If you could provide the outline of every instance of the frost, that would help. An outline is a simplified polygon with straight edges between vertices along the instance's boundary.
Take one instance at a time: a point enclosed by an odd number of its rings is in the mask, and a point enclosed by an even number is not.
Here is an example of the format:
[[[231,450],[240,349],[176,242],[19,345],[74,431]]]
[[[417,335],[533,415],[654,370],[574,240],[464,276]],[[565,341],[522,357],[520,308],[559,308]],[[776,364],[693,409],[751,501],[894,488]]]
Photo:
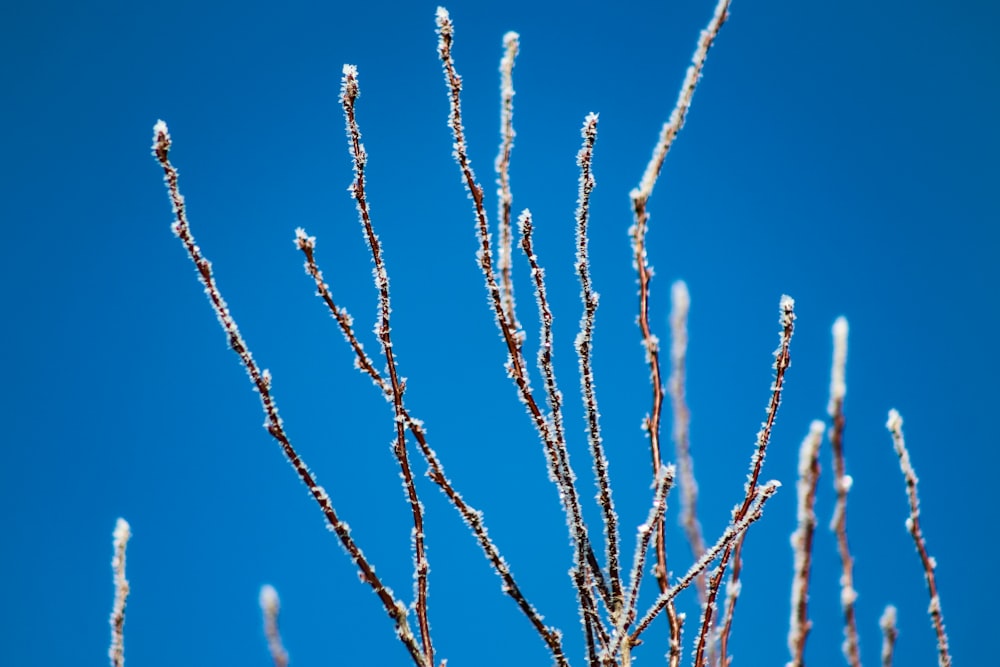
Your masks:
[[[276,616],[280,609],[280,600],[277,592],[275,588],[269,584],[266,584],[261,587],[259,595],[259,604],[263,612],[271,616]]]
[[[844,493],[846,493],[850,491],[853,485],[853,479],[851,475],[845,474],[839,481],[840,490]]]

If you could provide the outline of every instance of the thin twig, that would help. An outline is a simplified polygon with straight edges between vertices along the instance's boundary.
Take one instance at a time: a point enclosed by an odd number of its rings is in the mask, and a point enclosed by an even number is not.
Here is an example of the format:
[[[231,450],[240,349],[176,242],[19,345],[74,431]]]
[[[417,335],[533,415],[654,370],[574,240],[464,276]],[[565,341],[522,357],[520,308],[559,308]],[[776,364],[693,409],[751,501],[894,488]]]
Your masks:
[[[556,385],[552,360],[552,325],[553,316],[548,303],[543,271],[534,252],[532,241],[533,224],[530,212],[526,210],[519,216],[518,223],[521,239],[521,247],[528,260],[535,288],[535,295],[539,310],[540,336],[538,355],[538,366],[543,376],[550,409],[549,421],[558,442],[565,442],[561,405],[562,396]],[[578,546],[571,573],[578,593],[582,618],[588,637],[587,646],[590,656],[590,665],[596,665],[597,657],[596,646],[593,640],[603,633],[606,638],[598,612],[596,600],[591,593],[587,562]],[[557,459],[556,463],[567,469],[568,461]],[[581,533],[584,528],[577,528],[574,532]],[[579,519],[572,515],[571,520],[575,522]]]
[[[519,34],[512,31],[503,36],[504,54],[500,62],[501,86],[501,120],[500,127],[501,141],[494,167],[498,177],[498,218],[499,236],[497,265],[500,278],[501,298],[510,328],[516,332],[521,332],[521,326],[517,319],[512,276],[512,252],[513,242],[512,219],[512,198],[509,171],[515,133],[513,126],[513,100],[515,93],[513,85],[513,70],[519,47]]]
[[[598,501],[603,513],[607,568],[613,602],[611,610],[613,616],[621,612],[623,597],[620,564],[619,529],[608,471],[609,467],[602,441],[592,360],[594,327],[599,295],[593,290],[589,259],[589,243],[590,195],[596,184],[592,169],[594,147],[597,136],[598,114],[591,113],[585,119],[581,133],[583,144],[577,156],[577,163],[580,169],[578,201],[576,212],[576,269],[581,286],[581,297],[584,309],[575,343],[579,364],[581,390],[586,417],[588,438],[598,492]]]
[[[740,519],[732,522],[712,547],[707,550],[697,562],[664,593],[660,594],[656,601],[644,615],[628,638],[630,644],[635,645],[641,635],[664,608],[681,592],[693,583],[694,579],[722,554],[731,549],[734,541],[748,529],[750,525],[760,519],[765,504],[781,486],[779,482],[773,480],[757,487],[750,507]],[[742,505],[733,510],[734,519]]]
[[[649,216],[646,206],[671,144],[682,126],[709,50],[727,16],[729,0],[719,0],[709,24],[701,33],[692,63],[687,72],[674,109],[662,129],[651,159],[641,179],[639,186],[630,193],[635,221],[630,230],[634,262],[639,282],[639,310],[638,323],[642,333],[652,388],[652,409],[643,424],[650,441],[653,476],[657,473],[662,462],[660,447],[660,425],[664,391],[659,359],[659,343],[651,328],[649,313],[650,283],[653,272],[647,260],[646,240]],[[657,528],[656,547],[657,559],[656,574],[661,593],[668,589],[668,576],[663,519]],[[680,660],[680,641],[682,621],[671,604],[667,610],[671,631],[670,667],[678,667]]]
[[[898,633],[896,622],[897,610],[893,605],[888,605],[880,618],[879,623],[883,637],[881,653],[881,661],[882,667],[892,667],[894,652],[894,648]]]
[[[736,606],[741,592],[742,552],[747,533],[743,533],[735,542],[732,558],[732,566],[730,570],[730,576],[726,586],[726,593],[725,606],[720,626],[718,630],[719,660],[720,667],[728,667],[733,657],[728,654],[728,649]],[[714,642],[710,642],[708,658],[710,665],[712,658],[711,647]]]
[[[833,459],[834,485],[836,493],[836,502],[831,527],[835,534],[842,566],[841,583],[841,604],[844,617],[844,641],[842,649],[850,667],[861,667],[861,661],[855,604],[857,593],[854,587],[853,560],[848,539],[847,520],[847,499],[853,480],[846,472],[844,449],[844,431],[845,427],[844,400],[846,393],[846,369],[848,324],[843,316],[835,321],[833,328],[834,349],[828,410],[832,423],[829,434]]]
[[[526,599],[498,548],[489,536],[481,512],[466,503],[447,477],[443,465],[429,444],[421,420],[415,418],[407,411],[404,400],[403,413],[405,422],[428,465],[428,477],[439,486],[473,532],[490,564],[503,581],[502,590],[511,597],[536,629],[551,651],[557,664],[568,667],[562,646],[560,630],[544,625],[542,617]],[[355,354],[355,365],[371,378],[376,387],[386,395],[390,395],[391,388],[364,350],[353,329],[353,320],[345,308],[338,307],[318,265],[315,255],[316,240],[300,228],[296,230],[296,245],[306,257],[305,269],[308,275],[313,278],[317,289],[317,295],[323,300]]]
[[[694,473],[694,465],[690,450],[690,413],[685,396],[686,386],[687,326],[690,298],[686,284],[682,281],[677,281],[672,285],[671,294],[672,307],[670,316],[671,336],[671,374],[668,380],[668,392],[672,400],[673,423],[673,438],[678,471],[678,478],[681,495],[681,515],[680,520],[691,548],[693,558],[697,560],[705,550],[704,536],[697,514],[698,487]],[[704,603],[707,594],[704,574],[700,574],[695,583],[700,603]]]
[[[808,617],[808,594],[813,551],[813,541],[817,521],[815,511],[816,492],[820,469],[818,456],[825,427],[824,421],[813,420],[809,433],[801,444],[799,456],[797,490],[797,516],[798,526],[791,539],[794,556],[794,566],[791,596],[791,612],[788,642],[791,660],[786,667],[804,667],[804,654],[807,637],[812,625]]]
[[[780,404],[785,374],[790,364],[790,344],[794,328],[794,299],[784,294],[780,302],[780,344],[774,354],[775,358],[774,368],[775,376],[764,422],[758,434],[755,449],[751,459],[751,469],[745,488],[745,498],[742,505],[734,511],[733,524],[738,523],[750,509],[755,497],[759,478],[770,437]],[[706,603],[703,607],[702,625],[698,636],[695,653],[695,667],[703,667],[705,663],[705,655],[706,647],[712,635],[715,605],[722,578],[732,554],[732,544],[723,551],[719,566],[710,578]]]
[[[910,512],[906,522],[907,529],[913,539],[919,555],[924,572],[930,598],[928,611],[937,637],[939,667],[950,667],[952,661],[935,574],[936,560],[930,555],[921,529],[918,490],[918,479],[912,466],[902,430],[903,420],[899,413],[894,409],[889,412],[887,427],[891,433],[895,450],[899,459],[900,467],[905,479]]]
[[[344,65],[340,101],[344,110],[349,146],[355,178],[350,190],[356,203],[365,238],[373,257],[376,288],[378,292],[379,314],[376,329],[386,363],[393,407],[395,415],[394,424],[396,435],[393,452],[398,462],[413,520],[414,568],[416,595],[415,609],[424,653],[428,662],[434,665],[434,655],[428,615],[428,579],[429,565],[426,553],[423,508],[418,496],[406,446],[406,430],[402,399],[404,386],[397,369],[395,349],[391,337],[390,315],[391,307],[389,279],[385,264],[381,243],[374,230],[366,194],[366,174],[367,155],[361,140],[355,112],[355,104],[360,93],[357,78],[357,69],[351,65]]]
[[[422,667],[431,667],[409,626],[407,608],[383,583],[353,538],[346,523],[341,520],[332,503],[330,497],[298,454],[285,431],[271,388],[271,374],[258,366],[240,332],[216,283],[210,262],[204,257],[191,232],[184,199],[179,189],[177,171],[169,161],[171,142],[167,126],[163,121],[158,121],[154,128],[153,154],[162,167],[175,217],[172,229],[183,245],[196,269],[210,303],[225,333],[230,346],[240,359],[259,395],[266,418],[265,427],[280,446],[284,455],[308,489],[324,515],[331,530],[335,533],[351,559],[359,569],[361,579],[371,587],[395,625],[397,636],[407,649],[414,663]]]
[[[645,522],[638,527],[637,540],[632,568],[630,573],[628,590],[623,613],[619,614],[611,644],[614,650],[622,652],[622,665],[628,665],[632,643],[630,638],[627,634],[637,615],[638,596],[645,569],[645,564],[650,542],[660,518],[665,514],[667,507],[667,497],[674,483],[676,468],[672,465],[665,465],[661,469],[656,482],[652,505]],[[614,655],[608,657],[613,660]]]
[[[452,55],[454,26],[446,9],[438,7],[437,20],[439,38],[438,49],[445,76],[449,100],[449,123],[454,138],[453,153],[460,170],[463,181],[473,201],[479,247],[477,256],[497,323],[508,349],[507,369],[517,388],[519,397],[525,405],[544,445],[549,463],[550,476],[557,485],[561,502],[566,513],[575,551],[584,554],[580,559],[588,570],[588,578],[592,577],[605,604],[610,608],[610,593],[591,545],[583,519],[575,483],[575,476],[569,463],[565,442],[556,438],[532,391],[524,358],[520,350],[519,335],[510,328],[503,307],[500,290],[494,270],[493,249],[490,241],[489,226],[485,209],[483,188],[477,181],[469,159],[461,112],[461,78],[457,73]],[[591,595],[590,591],[580,591],[581,595]]]
[[[280,601],[278,594],[274,587],[270,585],[263,585],[259,594],[259,604],[262,613],[265,635],[275,667],[288,667],[288,654],[284,647],[279,627]]]
[[[131,536],[129,523],[124,519],[118,518],[113,535],[113,552],[112,565],[115,594],[112,613],[110,618],[111,636],[109,651],[110,663],[112,667],[125,667],[123,635],[126,605],[129,592],[129,583],[126,577],[126,556],[127,544]]]

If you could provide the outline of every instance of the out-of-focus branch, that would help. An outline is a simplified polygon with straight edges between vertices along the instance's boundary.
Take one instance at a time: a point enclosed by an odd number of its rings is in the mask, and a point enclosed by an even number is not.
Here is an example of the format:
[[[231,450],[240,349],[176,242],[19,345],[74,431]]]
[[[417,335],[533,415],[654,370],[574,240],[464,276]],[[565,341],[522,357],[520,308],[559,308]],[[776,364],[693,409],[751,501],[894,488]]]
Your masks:
[[[109,656],[111,667],[124,667],[124,640],[123,636],[127,598],[129,593],[129,583],[126,577],[126,556],[127,544],[131,536],[130,527],[126,519],[118,518],[113,535],[113,552],[112,565],[115,594],[112,613],[110,618],[111,636],[109,651]]]
[[[797,490],[797,514],[798,526],[791,539],[794,556],[794,566],[791,596],[791,612],[788,645],[791,657],[787,667],[804,667],[804,654],[807,637],[812,625],[808,617],[808,596],[813,549],[813,542],[817,521],[815,511],[816,492],[820,469],[818,456],[825,428],[824,421],[816,420],[811,423],[810,431],[801,444],[799,456]]]
[[[261,609],[264,626],[264,632],[275,667],[288,667],[288,654],[284,647],[279,628],[280,600],[277,592],[272,585],[263,585],[259,594],[259,605]]]

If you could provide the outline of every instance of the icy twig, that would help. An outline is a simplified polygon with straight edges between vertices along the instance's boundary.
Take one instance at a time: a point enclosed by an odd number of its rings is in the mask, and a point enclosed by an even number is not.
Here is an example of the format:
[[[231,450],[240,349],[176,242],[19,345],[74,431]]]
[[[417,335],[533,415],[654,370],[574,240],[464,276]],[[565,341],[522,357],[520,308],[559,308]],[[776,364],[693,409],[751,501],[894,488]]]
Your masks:
[[[881,653],[881,663],[882,667],[892,667],[895,643],[898,635],[898,631],[896,623],[897,611],[893,605],[888,605],[880,618],[879,623],[883,638]]]
[[[673,423],[673,437],[681,498],[681,521],[695,560],[705,551],[704,535],[697,514],[698,485],[695,478],[693,460],[690,450],[690,412],[685,398],[686,380],[686,360],[688,339],[687,326],[690,298],[686,284],[682,280],[672,284],[671,296],[672,308],[670,316],[671,334],[671,374],[668,380],[668,392],[672,400]],[[706,590],[704,574],[700,574],[695,584],[701,602],[705,602]]]
[[[906,522],[907,529],[915,543],[924,571],[930,599],[928,611],[937,637],[939,667],[950,667],[952,661],[950,653],[941,604],[935,575],[936,561],[928,552],[926,542],[921,529],[918,490],[918,479],[912,466],[902,430],[903,419],[898,412],[894,409],[889,412],[887,427],[891,433],[895,450],[900,462],[900,467],[905,479],[910,512]]]
[[[259,594],[259,605],[261,609],[264,626],[264,630],[268,645],[275,667],[286,667],[288,663],[288,655],[283,644],[279,628],[280,599],[275,588],[270,585],[263,585]]]
[[[710,23],[701,31],[695,53],[689,66],[674,108],[668,120],[662,127],[658,141],[640,182],[639,187],[632,191],[631,196],[636,212],[637,221],[646,219],[645,204],[651,194],[673,141],[682,128],[707,57],[708,52],[727,18],[730,0],[718,0]]]
[[[785,374],[790,364],[790,344],[794,328],[794,299],[784,294],[780,301],[780,344],[774,355],[775,378],[771,390],[771,395],[766,412],[766,419],[758,433],[754,452],[751,459],[751,469],[745,488],[746,495],[742,505],[734,511],[733,523],[738,523],[750,510],[757,493],[759,477],[764,461],[767,447],[780,404]],[[719,566],[710,577],[706,602],[703,606],[702,626],[698,636],[695,653],[695,667],[703,667],[705,663],[705,651],[712,634],[715,604],[723,575],[733,552],[732,544],[723,551]]]
[[[598,501],[603,513],[607,568],[613,602],[612,613],[619,614],[623,599],[621,576],[618,520],[614,505],[606,455],[602,442],[592,360],[595,318],[600,296],[593,290],[588,249],[589,243],[590,195],[596,184],[592,169],[594,147],[597,136],[598,115],[591,112],[585,119],[581,133],[583,144],[577,156],[577,163],[580,169],[578,199],[576,213],[576,259],[575,266],[581,286],[581,298],[584,308],[575,345],[578,357],[581,390],[586,417],[588,438],[598,492]]]
[[[112,565],[115,594],[112,613],[110,617],[111,637],[108,656],[112,667],[124,667],[124,652],[123,635],[127,597],[129,593],[129,583],[126,577],[126,556],[127,544],[131,536],[129,523],[124,519],[118,518],[113,535],[113,552]]]
[[[721,623],[718,629],[719,663],[721,667],[728,667],[733,658],[728,653],[728,648],[737,601],[741,592],[742,556],[742,551],[746,536],[745,532],[735,541],[731,560],[732,565],[726,587],[725,605]],[[714,659],[713,650],[714,641],[709,641],[707,659],[709,664],[713,664]]]
[[[727,528],[713,546],[707,549],[703,555],[665,592],[660,594],[656,601],[636,625],[628,640],[631,645],[635,645],[641,635],[664,608],[681,592],[693,583],[694,579],[722,554],[731,549],[734,541],[748,529],[750,525],[761,518],[764,505],[776,492],[781,484],[773,480],[757,487],[750,505],[746,512],[737,520],[736,516],[743,505],[733,509],[734,520]]]
[[[421,421],[413,417],[407,410],[404,401],[403,410],[404,420],[428,466],[428,477],[438,485],[472,531],[490,564],[503,581],[502,590],[512,598],[532,624],[550,649],[557,664],[568,667],[561,643],[561,634],[557,629],[546,626],[541,616],[525,598],[498,548],[489,536],[481,512],[466,503],[447,477],[442,463],[430,446]],[[391,387],[365,352],[353,329],[353,321],[346,309],[338,307],[318,265],[315,255],[316,240],[300,228],[296,230],[296,245],[306,258],[305,267],[307,274],[314,279],[318,295],[324,302],[356,356],[356,366],[370,377],[377,388],[387,396],[391,396]]]
[[[836,494],[836,502],[831,525],[836,537],[842,568],[840,581],[841,591],[841,604],[844,617],[844,639],[842,650],[850,667],[861,667],[861,663],[855,604],[857,593],[854,587],[853,560],[848,539],[847,520],[847,499],[853,480],[846,472],[843,438],[845,425],[844,400],[846,393],[845,373],[846,369],[848,324],[844,317],[838,317],[832,328],[834,347],[828,413],[833,422],[828,435],[833,455],[834,486]]]
[[[404,389],[404,382],[398,373],[395,351],[391,337],[390,317],[391,311],[389,279],[385,264],[381,243],[374,230],[366,193],[366,177],[367,154],[360,139],[360,130],[356,120],[355,103],[360,94],[356,68],[351,65],[344,65],[340,99],[344,110],[349,149],[353,161],[354,179],[350,191],[356,203],[363,232],[373,258],[376,288],[378,292],[379,316],[376,329],[386,363],[395,419],[396,438],[393,451],[399,465],[413,520],[414,572],[416,595],[415,610],[425,656],[430,665],[435,663],[428,616],[428,579],[429,565],[426,554],[423,509],[416,490],[412,468],[408,457],[405,434],[406,429],[402,398]]]
[[[653,502],[645,522],[638,527],[636,546],[623,613],[619,614],[611,641],[613,651],[622,653],[622,665],[628,665],[632,644],[631,639],[627,634],[637,615],[638,596],[645,569],[645,564],[651,540],[659,520],[667,510],[667,496],[673,485],[675,477],[675,466],[666,465],[661,468],[655,484]],[[615,658],[613,653],[609,658]]]
[[[797,528],[791,538],[794,558],[790,625],[788,643],[791,659],[786,667],[804,667],[804,654],[807,637],[812,625],[808,617],[808,595],[815,529],[817,523],[815,511],[817,484],[820,472],[818,456],[825,427],[824,421],[816,420],[811,423],[810,431],[801,444],[799,455],[797,490]]]
[[[499,237],[497,265],[500,277],[501,298],[509,327],[516,332],[522,331],[517,319],[512,276],[512,252],[513,242],[512,219],[512,198],[509,171],[515,133],[513,126],[513,100],[515,93],[513,85],[513,70],[519,47],[519,35],[515,32],[508,32],[503,36],[504,52],[500,65],[501,83],[500,87],[501,105],[501,118],[500,127],[501,141],[495,163],[495,170],[497,174],[498,217]]]
[[[674,109],[663,127],[658,141],[638,187],[630,193],[635,221],[629,231],[632,241],[634,267],[638,272],[639,292],[639,312],[638,321],[649,366],[652,391],[652,410],[643,423],[650,441],[653,475],[657,472],[661,463],[660,438],[660,424],[664,393],[659,357],[659,343],[651,328],[649,314],[650,282],[653,275],[652,267],[647,263],[646,238],[649,217],[646,205],[673,139],[681,129],[709,49],[727,16],[729,0],[719,0],[708,26],[701,32],[694,56],[686,75]],[[666,591],[668,586],[664,533],[662,524],[657,528],[656,547],[657,558],[656,575],[661,591]],[[671,605],[667,612],[671,628],[671,645],[670,666],[677,667],[680,660],[680,619]]]
[[[552,359],[553,340],[551,327],[553,316],[548,303],[543,271],[533,250],[532,236],[533,228],[531,214],[527,209],[519,216],[518,223],[521,239],[521,247],[529,263],[534,284],[541,331],[538,354],[538,366],[544,380],[550,411],[549,420],[557,443],[565,443],[565,438],[562,411],[562,396],[556,384]],[[581,542],[574,540],[578,547],[575,552],[574,567],[571,572],[580,600],[580,610],[588,638],[588,648],[591,652],[591,665],[596,661],[595,646],[590,639],[593,633],[603,627],[598,613],[596,600],[591,591],[585,554],[579,547]],[[549,448],[550,468],[561,470],[563,475],[569,470],[568,453],[564,446]],[[575,535],[586,535],[586,527],[580,514],[568,512],[571,523],[571,533]]]
[[[191,232],[187,216],[185,200],[179,189],[178,173],[169,160],[171,141],[166,123],[158,121],[154,128],[153,154],[162,167],[175,218],[172,229],[181,242],[195,267],[206,294],[232,349],[238,356],[259,396],[266,418],[264,426],[281,447],[283,453],[322,511],[331,530],[335,533],[351,559],[359,569],[361,578],[371,587],[395,625],[397,636],[407,649],[415,663],[422,667],[432,667],[409,627],[407,609],[382,582],[354,539],[347,524],[340,519],[329,496],[294,448],[285,430],[274,398],[271,392],[272,379],[270,373],[258,366],[240,332],[216,283],[210,262],[204,257]]]
[[[531,389],[525,360],[520,350],[521,335],[511,329],[504,312],[500,289],[495,275],[493,253],[484,201],[483,188],[477,181],[469,159],[461,112],[461,78],[457,72],[452,55],[454,26],[446,9],[439,7],[437,12],[438,50],[444,73],[449,97],[449,123],[454,138],[453,153],[465,185],[473,201],[479,247],[477,255],[497,324],[508,350],[507,369],[517,388],[519,397],[525,405],[544,445],[549,463],[550,475],[559,490],[560,500],[567,516],[575,549],[585,555],[579,559],[588,570],[588,576],[596,581],[598,592],[609,607],[610,593],[586,532],[575,484],[575,476],[569,465],[565,442],[556,438]]]

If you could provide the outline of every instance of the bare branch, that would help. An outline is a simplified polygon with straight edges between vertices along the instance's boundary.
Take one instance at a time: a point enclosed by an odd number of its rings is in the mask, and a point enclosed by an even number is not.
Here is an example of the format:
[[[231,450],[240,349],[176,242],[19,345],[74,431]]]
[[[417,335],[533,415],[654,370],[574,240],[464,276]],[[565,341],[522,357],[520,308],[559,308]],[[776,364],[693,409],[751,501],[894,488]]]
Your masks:
[[[829,437],[833,454],[834,484],[837,498],[831,528],[835,533],[842,566],[841,583],[841,604],[844,616],[844,632],[845,638],[842,649],[850,667],[861,667],[861,663],[855,604],[857,593],[854,587],[853,560],[849,544],[847,526],[847,499],[853,480],[846,472],[843,438],[845,426],[844,407],[848,325],[847,320],[841,316],[835,322],[833,328],[834,349],[828,412],[832,420]]]
[[[898,633],[896,623],[897,609],[892,605],[888,605],[880,618],[879,624],[882,631],[883,637],[881,655],[881,661],[882,667],[892,667],[894,652],[894,648]]]
[[[937,637],[939,667],[950,667],[952,662],[935,573],[936,561],[929,553],[921,528],[918,489],[918,479],[912,466],[902,430],[903,419],[895,409],[889,411],[887,426],[892,436],[894,447],[900,462],[900,467],[905,479],[910,512],[906,522],[907,529],[913,539],[919,555],[924,572],[930,598],[928,611]]]
[[[774,354],[775,358],[774,368],[775,376],[764,422],[758,434],[755,449],[751,459],[751,469],[745,488],[746,494],[742,505],[734,511],[734,523],[739,523],[750,509],[756,495],[759,477],[780,403],[785,374],[790,364],[790,344],[794,328],[794,299],[784,294],[780,301],[780,344]],[[732,543],[722,552],[721,563],[710,578],[706,602],[703,606],[702,626],[698,636],[695,653],[695,667],[702,667],[705,663],[705,653],[712,631],[715,605],[722,578],[732,554]]]
[[[359,569],[361,579],[371,587],[395,625],[397,636],[407,649],[416,666],[431,667],[409,626],[407,606],[397,599],[376,574],[375,570],[354,540],[346,523],[341,520],[324,488],[318,484],[315,477],[293,446],[285,430],[271,391],[271,374],[258,366],[240,332],[216,283],[210,262],[204,257],[191,232],[187,217],[185,201],[178,184],[178,173],[169,160],[171,141],[166,123],[159,121],[154,128],[153,153],[164,171],[164,176],[175,217],[172,229],[183,245],[196,269],[210,303],[225,333],[230,346],[239,358],[260,398],[266,418],[265,427],[280,446],[284,455],[308,489],[322,512],[330,528],[336,535],[352,560]]]
[[[791,539],[794,556],[794,566],[791,599],[791,613],[788,643],[791,659],[786,667],[804,667],[804,654],[807,637],[812,625],[807,612],[809,584],[813,550],[813,541],[816,525],[815,505],[817,486],[820,471],[818,455],[825,428],[824,422],[816,420],[811,423],[810,432],[802,442],[799,455],[797,493],[798,506],[797,513],[798,526]]]
[[[115,593],[112,613],[110,618],[111,636],[109,651],[110,663],[112,667],[125,667],[123,635],[126,605],[129,592],[129,583],[126,577],[126,556],[127,544],[131,536],[130,527],[126,519],[118,518],[113,535],[113,552],[112,565]]]
[[[268,641],[268,645],[275,667],[288,667],[288,654],[284,647],[279,628],[280,600],[277,592],[272,585],[263,585],[259,594],[259,605],[261,609],[263,619],[265,636]]]

